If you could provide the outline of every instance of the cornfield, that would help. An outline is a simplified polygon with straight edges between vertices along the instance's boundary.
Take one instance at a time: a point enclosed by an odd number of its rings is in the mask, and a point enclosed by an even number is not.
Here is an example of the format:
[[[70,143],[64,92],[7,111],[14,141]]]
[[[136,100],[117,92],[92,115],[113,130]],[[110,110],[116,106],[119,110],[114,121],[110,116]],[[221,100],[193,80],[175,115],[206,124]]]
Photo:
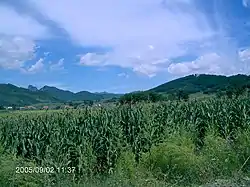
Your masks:
[[[53,112],[48,111],[41,113],[16,113],[0,116],[0,142],[5,152],[20,157],[34,161],[38,166],[69,167],[75,167],[77,172],[72,177],[76,181],[80,178],[90,178],[96,175],[101,174],[108,175],[114,173],[119,159],[123,152],[130,151],[133,153],[135,163],[139,165],[144,155],[151,152],[152,148],[162,144],[167,140],[174,136],[181,136],[186,132],[190,135],[191,139],[195,146],[195,154],[199,155],[205,144],[205,137],[208,132],[213,132],[234,148],[234,142],[236,142],[238,133],[246,131],[250,129],[250,99],[245,97],[236,99],[208,99],[200,101],[178,102],[142,103],[131,105],[127,105],[103,107],[89,107],[84,109]],[[245,163],[250,153],[250,144],[238,155],[239,163],[239,167],[243,165],[245,171],[249,169],[250,165],[249,161]]]

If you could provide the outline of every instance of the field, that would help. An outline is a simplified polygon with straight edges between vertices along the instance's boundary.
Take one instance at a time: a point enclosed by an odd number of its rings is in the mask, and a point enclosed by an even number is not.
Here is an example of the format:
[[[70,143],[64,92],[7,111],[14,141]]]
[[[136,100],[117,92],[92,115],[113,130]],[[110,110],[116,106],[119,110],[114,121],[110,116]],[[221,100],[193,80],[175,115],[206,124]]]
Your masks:
[[[197,101],[193,100],[186,102],[176,102],[142,103],[129,105],[102,107],[90,107],[79,110],[28,112],[0,113],[0,169],[0,186],[98,186],[102,187],[109,186],[186,186],[216,186],[215,184],[221,182],[226,186],[233,185],[237,186],[250,185],[250,98],[245,97],[231,99],[223,98],[218,99],[212,98]]]

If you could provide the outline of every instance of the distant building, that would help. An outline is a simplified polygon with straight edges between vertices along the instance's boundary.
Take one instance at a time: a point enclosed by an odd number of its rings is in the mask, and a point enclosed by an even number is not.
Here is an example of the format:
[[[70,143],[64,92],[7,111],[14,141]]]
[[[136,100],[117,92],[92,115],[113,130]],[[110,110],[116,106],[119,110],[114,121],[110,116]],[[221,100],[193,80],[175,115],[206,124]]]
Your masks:
[[[8,107],[5,109],[10,110],[14,109],[12,108],[14,107]]]
[[[19,110],[33,110],[38,109],[36,107],[32,106],[26,106],[24,107],[19,107]]]
[[[27,109],[30,110],[35,110],[37,108],[33,106],[27,106]]]
[[[97,107],[101,107],[103,105],[99,104],[96,104],[93,106]]]
[[[73,109],[75,107],[67,105],[63,107],[65,108],[63,109]]]
[[[42,110],[43,109],[44,110],[48,110],[49,108],[49,106],[43,106]]]

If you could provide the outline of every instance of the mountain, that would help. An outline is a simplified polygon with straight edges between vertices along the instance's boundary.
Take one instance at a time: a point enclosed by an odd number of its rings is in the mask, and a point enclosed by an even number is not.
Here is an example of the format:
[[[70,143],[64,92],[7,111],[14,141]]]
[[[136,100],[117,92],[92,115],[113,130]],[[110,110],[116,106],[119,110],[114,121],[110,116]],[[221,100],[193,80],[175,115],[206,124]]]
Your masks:
[[[64,90],[59,89],[55,87],[45,86],[38,90],[33,86],[29,85],[28,89],[18,87],[11,84],[0,84],[0,105],[27,105],[39,103],[48,103],[76,101],[90,100],[94,101],[107,100],[115,100],[115,98],[118,98],[124,94],[115,94],[104,92],[96,93],[92,93],[87,91],[83,91],[75,93],[70,91]],[[195,93],[201,92],[205,94],[214,93],[219,91],[223,91],[231,87],[232,88],[244,86],[250,87],[250,76],[244,75],[236,75],[227,77],[227,76],[200,74],[202,75],[191,75],[174,80],[163,84],[149,90],[146,92],[152,92],[168,94],[175,93],[181,90],[190,94]]]
[[[52,95],[58,99],[64,101],[69,101],[74,100],[74,98],[75,94],[72,92],[64,90],[59,89],[55,87],[45,86],[41,88],[40,91],[46,93],[50,95]]]
[[[37,87],[30,85],[28,86],[28,90],[36,92],[37,91],[38,91]]]
[[[117,94],[105,92],[97,92],[94,94],[99,95],[101,95],[102,99],[107,99],[118,98],[123,95],[125,94]]]
[[[114,94],[105,92],[101,93],[92,93],[87,91],[83,91],[75,93],[74,93],[70,91],[59,89],[55,87],[45,86],[43,87],[39,90],[35,87],[31,85],[28,86],[28,89],[23,88],[15,86],[11,84],[0,84],[0,105],[28,105],[40,103],[53,103],[57,102],[58,103],[74,101],[82,101],[86,100],[99,101],[105,99],[109,99],[118,97],[122,94]]]
[[[11,84],[0,84],[0,105],[27,105],[39,103],[46,103],[61,102],[60,100],[52,96],[40,91],[37,91],[35,92],[28,89],[23,88],[15,86]]]
[[[203,74],[199,75],[191,75],[174,80],[171,81],[158,86],[147,91],[151,91],[161,93],[174,93],[180,90],[182,90],[188,93],[195,93],[199,92],[208,93],[214,93],[218,91],[222,91],[227,89],[229,87],[241,86],[246,85],[250,85],[250,76],[238,74],[239,75],[230,76],[212,75]]]
[[[86,91],[82,91],[75,94],[75,100],[99,100],[103,99],[102,95],[97,94]]]
[[[93,93],[86,91],[81,91],[76,93],[69,91],[56,88],[57,87],[44,86],[44,87],[39,90],[50,95],[52,95],[56,98],[63,101],[78,101],[89,100],[96,101],[94,100],[110,99],[114,97],[118,97],[121,95],[119,94],[114,94],[105,92],[97,93]]]

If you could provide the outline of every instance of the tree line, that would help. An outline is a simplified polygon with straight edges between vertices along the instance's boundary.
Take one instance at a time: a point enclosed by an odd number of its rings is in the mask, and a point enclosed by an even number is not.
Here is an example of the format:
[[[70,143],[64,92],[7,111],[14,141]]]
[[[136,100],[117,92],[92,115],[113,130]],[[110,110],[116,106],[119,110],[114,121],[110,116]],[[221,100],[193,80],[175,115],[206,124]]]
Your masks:
[[[168,95],[154,92],[144,91],[129,93],[124,95],[120,97],[119,102],[121,104],[134,104],[140,102],[156,102],[170,100],[182,100],[187,101],[189,98],[189,94],[186,92],[182,90],[179,90],[179,91],[173,94]]]
[[[118,102],[121,104],[132,104],[140,102],[150,102],[167,101],[171,100],[188,101],[190,97],[190,92],[185,91],[185,90],[180,89],[172,93],[166,93],[164,94],[151,91],[144,91],[129,93],[124,95],[119,98]],[[203,92],[203,94],[216,94],[214,95],[218,98],[224,97],[227,97],[228,99],[237,98],[242,95],[246,95],[246,94],[250,93],[250,86],[246,85],[232,85],[234,86],[229,86],[224,89],[217,90],[215,93],[215,91],[211,92]]]

